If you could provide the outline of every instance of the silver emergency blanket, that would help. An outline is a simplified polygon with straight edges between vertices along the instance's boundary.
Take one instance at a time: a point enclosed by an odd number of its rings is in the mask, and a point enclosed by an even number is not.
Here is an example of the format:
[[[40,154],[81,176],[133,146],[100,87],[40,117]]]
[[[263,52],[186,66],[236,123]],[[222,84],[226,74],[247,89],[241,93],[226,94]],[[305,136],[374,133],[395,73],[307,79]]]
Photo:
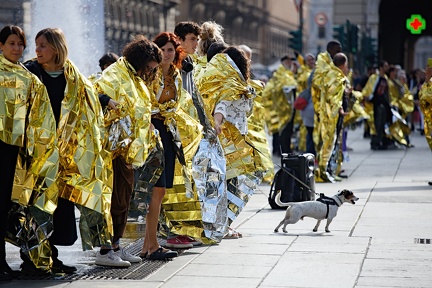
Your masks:
[[[227,182],[227,186],[228,206],[228,217],[229,225],[232,223],[246,205],[250,198],[254,193],[254,191],[261,182],[260,178],[252,174],[248,173],[248,174],[239,175],[239,176],[231,179]]]
[[[228,204],[227,200],[226,183],[226,162],[221,144],[216,136],[208,130],[204,137],[201,141],[197,152],[194,157],[192,165],[192,174],[195,184],[196,191],[201,204],[202,219],[205,236],[210,239],[220,242],[227,231],[228,227],[227,208]]]

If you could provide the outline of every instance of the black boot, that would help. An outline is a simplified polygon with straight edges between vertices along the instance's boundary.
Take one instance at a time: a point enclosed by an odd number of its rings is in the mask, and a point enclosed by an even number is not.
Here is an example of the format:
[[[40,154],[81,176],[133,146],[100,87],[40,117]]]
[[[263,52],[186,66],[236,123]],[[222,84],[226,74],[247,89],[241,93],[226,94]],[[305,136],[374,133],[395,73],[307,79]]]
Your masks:
[[[20,256],[23,261],[23,262],[20,266],[22,275],[23,274],[37,276],[49,276],[51,273],[48,271],[43,270],[36,267],[26,254],[21,251],[20,252]]]

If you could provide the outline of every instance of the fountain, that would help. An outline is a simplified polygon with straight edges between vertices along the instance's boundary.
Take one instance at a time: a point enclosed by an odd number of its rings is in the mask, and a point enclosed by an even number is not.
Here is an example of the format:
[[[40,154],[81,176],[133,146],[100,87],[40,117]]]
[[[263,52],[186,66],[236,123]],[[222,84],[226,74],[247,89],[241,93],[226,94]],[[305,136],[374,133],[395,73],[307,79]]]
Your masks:
[[[65,34],[69,52],[69,57],[79,69],[83,75],[88,76],[99,71],[98,60],[105,53],[104,20],[104,0],[79,0],[69,1],[47,0],[31,0],[24,3],[24,30],[26,34],[28,44],[23,57],[25,61],[35,57],[35,37],[38,32],[45,28],[60,28]]]

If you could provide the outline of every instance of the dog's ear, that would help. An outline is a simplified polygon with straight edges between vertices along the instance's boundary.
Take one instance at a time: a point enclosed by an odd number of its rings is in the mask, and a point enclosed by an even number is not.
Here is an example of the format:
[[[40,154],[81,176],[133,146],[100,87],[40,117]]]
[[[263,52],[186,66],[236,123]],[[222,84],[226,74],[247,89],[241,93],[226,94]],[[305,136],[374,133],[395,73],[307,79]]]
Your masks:
[[[341,196],[342,196],[342,195],[346,197],[350,195],[353,195],[353,192],[347,189],[344,189],[338,192],[341,192],[337,195]]]

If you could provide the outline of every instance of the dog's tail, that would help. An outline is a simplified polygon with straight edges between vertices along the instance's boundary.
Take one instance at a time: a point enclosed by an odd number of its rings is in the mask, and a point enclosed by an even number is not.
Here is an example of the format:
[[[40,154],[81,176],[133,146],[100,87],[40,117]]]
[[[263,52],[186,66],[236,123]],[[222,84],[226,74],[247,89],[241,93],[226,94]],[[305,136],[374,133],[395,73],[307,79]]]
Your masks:
[[[278,206],[283,207],[288,207],[293,205],[296,203],[291,202],[285,203],[281,202],[280,197],[281,199],[281,193],[280,191],[276,194],[275,199],[275,201]]]

